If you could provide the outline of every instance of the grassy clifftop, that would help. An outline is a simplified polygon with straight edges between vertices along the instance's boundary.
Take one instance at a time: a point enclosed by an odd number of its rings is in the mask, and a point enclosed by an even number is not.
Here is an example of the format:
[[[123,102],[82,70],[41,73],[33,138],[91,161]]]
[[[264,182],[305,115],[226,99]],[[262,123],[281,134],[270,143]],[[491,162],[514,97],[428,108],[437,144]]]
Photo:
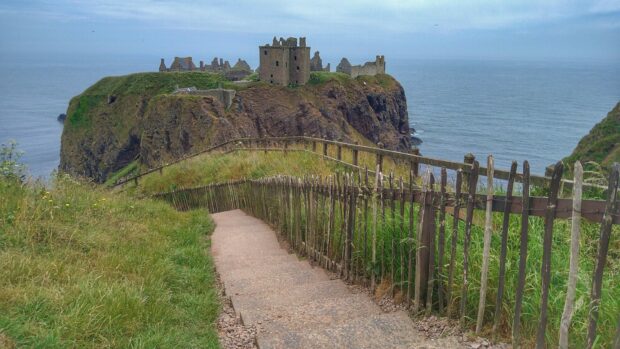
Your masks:
[[[182,156],[234,138],[306,135],[344,141],[357,141],[359,136],[373,143],[382,142],[389,149],[407,150],[410,146],[410,135],[406,100],[403,89],[397,81],[389,75],[361,76],[353,79],[344,74],[323,72],[313,73],[310,82],[303,86],[277,86],[258,81],[251,81],[240,85],[227,81],[223,75],[205,72],[153,72],[103,78],[70,101],[62,137],[60,170],[73,175],[91,178],[98,182],[104,182],[113,174],[133,163],[150,167],[176,159]],[[237,90],[231,106],[226,105],[216,98],[205,96],[172,94],[176,87],[193,87],[207,89],[221,87]]]
[[[620,162],[620,103],[618,103],[607,115],[602,121],[595,125],[587,135],[582,138],[570,156],[565,158],[564,162],[571,164],[578,160],[584,163],[590,161],[600,164],[604,170],[609,170],[611,166],[614,162]]]
[[[63,177],[56,179],[51,189],[27,184],[0,176],[0,295],[0,347],[69,348],[170,348],[178,346],[208,348],[219,347],[215,325],[219,309],[212,262],[206,251],[208,242],[205,237],[214,227],[205,212],[177,212],[164,203],[138,199],[122,194],[116,194]]]

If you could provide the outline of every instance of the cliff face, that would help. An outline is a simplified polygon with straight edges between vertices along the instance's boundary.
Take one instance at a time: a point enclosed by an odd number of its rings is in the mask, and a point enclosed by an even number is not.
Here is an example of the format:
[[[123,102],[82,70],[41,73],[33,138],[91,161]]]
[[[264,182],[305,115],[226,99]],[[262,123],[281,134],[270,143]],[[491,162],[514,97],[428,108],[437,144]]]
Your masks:
[[[595,162],[601,165],[604,170],[608,171],[615,162],[620,162],[620,101],[607,115],[604,119],[593,127],[587,135],[582,138],[570,156],[566,157],[563,161],[571,166],[575,161],[579,160],[584,164],[589,161]]]
[[[351,79],[340,74],[317,74],[306,86],[294,88],[278,87],[257,83],[239,89],[229,109],[212,97],[169,94],[175,85],[210,88],[222,82],[221,77],[206,73],[153,73],[103,79],[70,102],[62,140],[60,169],[71,174],[88,176],[99,182],[137,158],[148,167],[172,160],[184,155],[233,138],[242,137],[291,136],[304,135],[351,142],[366,139],[374,143],[383,142],[387,148],[406,151],[410,148],[410,135],[405,94],[399,83],[388,75]]]

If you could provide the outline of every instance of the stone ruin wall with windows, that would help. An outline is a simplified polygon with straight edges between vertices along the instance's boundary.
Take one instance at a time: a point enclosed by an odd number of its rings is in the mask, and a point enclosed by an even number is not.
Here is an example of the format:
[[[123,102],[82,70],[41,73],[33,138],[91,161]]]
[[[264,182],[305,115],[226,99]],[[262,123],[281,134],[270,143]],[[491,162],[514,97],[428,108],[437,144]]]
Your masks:
[[[267,44],[259,47],[260,62],[259,71],[259,76],[260,80],[273,84],[284,86],[293,85],[305,85],[308,81],[310,77],[310,47],[306,46],[306,37],[299,37],[299,44],[296,38],[291,37],[287,39],[280,38],[279,40],[274,37],[271,45]]]

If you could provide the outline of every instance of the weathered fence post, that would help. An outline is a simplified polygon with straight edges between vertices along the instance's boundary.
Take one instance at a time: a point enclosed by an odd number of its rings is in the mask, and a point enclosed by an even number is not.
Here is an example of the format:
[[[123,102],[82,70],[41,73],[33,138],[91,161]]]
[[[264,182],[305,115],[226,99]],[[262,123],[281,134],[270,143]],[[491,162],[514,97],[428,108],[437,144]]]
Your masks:
[[[354,149],[356,148],[352,149],[352,161],[353,165],[358,166],[358,149]],[[358,143],[356,140],[355,145],[359,144]]]
[[[482,264],[480,293],[479,298],[478,313],[476,325],[476,334],[479,334],[482,328],[486,299],[486,295],[488,280],[488,275],[490,252],[491,239],[493,222],[492,221],[493,213],[492,209],[494,192],[493,184],[494,170],[494,160],[492,155],[489,155],[487,159],[487,193],[485,219],[485,227],[484,232]]]
[[[469,191],[469,187],[468,189],[469,183],[469,179],[471,175],[470,167],[469,169],[465,169],[464,172],[463,177],[464,175],[463,182],[463,186],[462,191],[468,193]],[[473,164],[475,160],[475,156],[471,153],[468,153],[464,155],[464,163],[473,166]]]
[[[479,165],[478,161],[474,161],[469,178],[469,183],[467,184],[468,190],[468,194],[466,218],[465,233],[463,245],[463,282],[461,292],[460,315],[460,322],[461,326],[465,326],[467,295],[469,284],[469,246],[471,238],[471,230],[474,211]]]
[[[612,227],[613,215],[618,214],[618,205],[617,196],[620,172],[620,164],[615,163],[610,174],[608,186],[608,196],[604,215],[601,224],[601,230],[597,256],[597,260],[592,282],[588,329],[587,348],[592,348],[596,335],[596,329],[601,298],[603,271],[606,263]]]
[[[530,169],[528,161],[524,161],[523,166],[522,197],[521,227],[520,238],[520,250],[519,267],[516,294],[515,297],[515,308],[512,332],[512,342],[515,349],[520,348],[521,344],[520,332],[521,322],[521,312],[524,288],[525,284],[528,243],[529,215],[530,205],[529,189],[530,179]]]
[[[453,213],[452,233],[451,242],[450,261],[448,269],[448,282],[446,296],[448,302],[447,315],[450,318],[453,307],[452,291],[454,276],[454,272],[456,253],[460,217],[461,195],[462,179],[463,171],[459,169],[457,172],[455,187],[455,197]]]
[[[415,158],[411,161],[410,165],[410,169],[412,173],[414,178],[417,178],[419,175],[419,163],[417,159]],[[417,148],[412,149],[411,154],[416,155],[414,156],[419,156],[420,154],[419,148],[415,147]]]
[[[341,145],[337,145],[337,160],[342,160],[342,149]]]
[[[429,278],[430,264],[431,237],[434,220],[434,208],[432,204],[434,178],[429,167],[425,175],[422,193],[422,200],[420,216],[420,228],[418,232],[416,258],[415,292],[414,297],[414,313],[417,313],[422,303],[422,293],[427,291],[428,286],[430,282]],[[432,295],[428,294],[425,296],[429,297]]]
[[[559,349],[568,349],[568,332],[573,314],[578,273],[578,263],[580,244],[581,205],[582,193],[583,167],[578,160],[574,166],[574,171],[573,202],[571,228],[571,246],[570,263],[567,290],[563,313],[561,319],[559,337]]]
[[[376,263],[377,237],[377,221],[378,207],[377,199],[380,188],[382,181],[382,174],[379,169],[379,167],[377,164],[376,170],[375,183],[372,194],[372,237],[371,260],[371,289],[374,293],[376,286],[376,269],[377,261]]]
[[[557,203],[559,188],[563,170],[563,165],[561,161],[555,165],[550,185],[550,189],[545,216],[545,222],[543,244],[543,252],[541,272],[542,284],[541,306],[540,319],[536,339],[536,349],[542,349],[545,347],[545,337],[548,313],[548,302],[551,273],[551,255],[553,226],[557,209]]]
[[[379,151],[376,155],[376,163],[379,172],[383,172],[383,156]],[[380,142],[377,144],[380,149],[383,149],[383,143]]]
[[[328,143],[324,142],[322,143],[323,145],[323,155],[326,156],[328,155]]]
[[[440,205],[439,220],[440,224],[439,229],[438,252],[438,264],[437,273],[438,293],[439,311],[443,313],[444,301],[444,276],[445,242],[446,212],[447,190],[446,188],[447,184],[447,171],[445,167],[442,167],[441,171],[440,188]]]
[[[507,254],[508,236],[508,232],[512,202],[513,190],[517,167],[517,162],[513,161],[511,165],[508,181],[506,195],[504,205],[504,211],[502,229],[499,275],[498,288],[496,300],[496,305],[494,317],[493,332],[494,337],[497,339],[499,323],[501,315],[503,296],[505,281],[505,269]]]

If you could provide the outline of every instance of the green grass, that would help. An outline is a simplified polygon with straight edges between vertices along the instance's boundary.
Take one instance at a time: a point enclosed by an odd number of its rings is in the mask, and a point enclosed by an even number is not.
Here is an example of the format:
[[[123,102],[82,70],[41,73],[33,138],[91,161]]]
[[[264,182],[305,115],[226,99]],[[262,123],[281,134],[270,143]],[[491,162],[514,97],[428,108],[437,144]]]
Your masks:
[[[178,212],[165,203],[138,199],[77,182],[67,177],[55,179],[50,189],[36,184],[24,184],[0,178],[0,295],[0,345],[45,348],[90,347],[123,348],[169,348],[173,347],[217,348],[218,341],[214,322],[220,308],[214,285],[213,263],[207,252],[208,242],[207,235],[214,226],[204,211]]]
[[[620,102],[608,114],[604,119],[593,127],[587,135],[582,138],[570,156],[566,157],[563,161],[571,166],[578,160],[583,161],[585,171],[596,169],[584,163],[590,161],[596,162],[602,166],[604,170],[609,171],[614,162],[620,162]],[[572,171],[567,174],[571,175]]]
[[[330,81],[337,81],[341,83],[345,83],[351,81],[350,76],[346,74],[337,72],[310,72],[310,78],[308,82],[309,85],[316,85],[323,84]]]
[[[321,157],[312,154],[297,152],[290,152],[286,155],[281,152],[251,152],[241,151],[223,155],[219,154],[210,154],[194,158],[165,168],[162,173],[154,172],[140,179],[139,190],[146,194],[166,191],[184,187],[191,187],[230,180],[246,179],[256,179],[279,174],[286,174],[301,176],[313,174],[327,176],[340,167],[333,162],[323,160]]]
[[[318,158],[302,160],[292,153],[285,157],[280,153],[269,154],[240,152],[226,155],[211,155],[179,165],[168,173],[150,175],[142,183],[145,192],[165,191],[179,186],[190,187],[194,185],[221,182],[231,179],[258,178],[280,174],[286,174],[300,177],[306,174],[316,174],[327,175],[344,169],[339,167],[320,165]],[[379,260],[373,265],[370,260],[370,237],[366,243],[367,258],[363,259],[363,228],[358,226],[354,234],[354,258],[368,277],[372,271],[387,278],[391,275],[391,245],[393,240],[398,248],[395,257],[395,283],[399,286],[400,276],[408,274],[400,268],[400,246],[406,251],[409,222],[409,203],[405,204],[405,215],[401,218],[398,203],[394,215],[386,202],[385,218],[379,217],[378,238]],[[526,347],[533,345],[540,316],[541,268],[544,222],[543,217],[530,217],[530,222],[525,292],[522,315],[522,333]],[[557,345],[559,324],[564,304],[569,263],[570,239],[570,220],[557,219],[554,226],[552,253],[552,273],[549,304],[549,320],[547,328],[547,341],[550,346]],[[583,221],[581,226],[582,232],[576,310],[570,330],[570,342],[573,347],[582,347],[586,339],[588,315],[588,303],[593,270],[598,246],[600,225]],[[610,345],[620,311],[620,227],[615,225],[603,282],[603,297],[598,326],[599,335],[597,348],[604,348]],[[520,215],[512,215],[510,219],[505,290],[500,329],[500,336],[509,341],[514,309],[519,257]],[[473,329],[477,312],[482,260],[484,211],[477,209],[470,248],[470,283],[467,302],[467,325]],[[491,247],[488,297],[486,302],[484,335],[490,336],[498,282],[499,256],[501,237],[502,213],[495,213],[493,217],[494,230]],[[453,306],[455,310],[459,307],[462,278],[464,223],[460,222],[458,228]],[[330,257],[338,261],[343,251],[344,233],[342,229],[342,213],[335,211],[336,228],[331,233],[333,238]],[[321,225],[321,229],[325,229],[327,203],[321,200],[318,205]],[[282,201],[273,199],[259,200],[261,204],[275,212]],[[448,214],[446,225],[446,246],[451,246],[452,217]],[[285,233],[291,230],[290,222],[270,222]],[[417,231],[419,220],[419,205],[415,204],[414,216],[414,237]],[[364,221],[359,208],[357,221],[359,225]],[[271,218],[278,218],[280,214],[271,214]],[[400,230],[402,221],[406,230]],[[370,216],[365,223],[370,226]]]
[[[117,182],[118,180],[131,174],[132,175],[136,175],[138,172],[139,168],[139,164],[137,160],[135,160],[123,168],[109,176],[105,183],[103,184],[106,186],[110,186]]]

